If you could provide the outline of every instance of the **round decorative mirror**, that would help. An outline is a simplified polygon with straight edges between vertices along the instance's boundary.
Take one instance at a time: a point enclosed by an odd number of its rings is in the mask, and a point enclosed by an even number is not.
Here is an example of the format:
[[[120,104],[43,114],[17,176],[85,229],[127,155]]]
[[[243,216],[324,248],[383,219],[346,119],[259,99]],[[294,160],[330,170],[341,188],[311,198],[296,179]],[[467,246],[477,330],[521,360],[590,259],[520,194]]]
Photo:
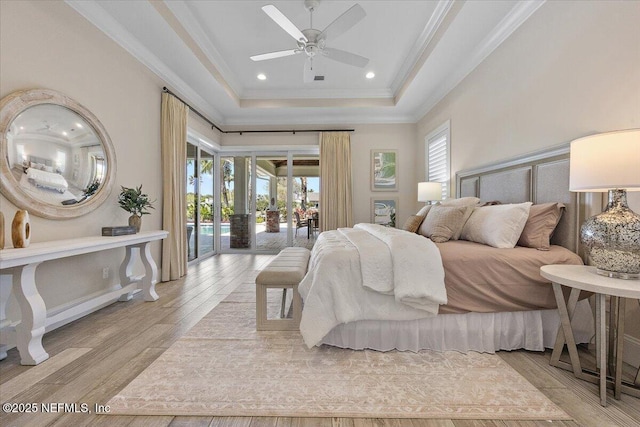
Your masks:
[[[108,134],[98,119],[84,107],[61,93],[52,90],[36,89],[15,92],[0,100],[0,181],[2,194],[20,208],[28,210],[31,214],[51,219],[67,219],[87,214],[102,204],[110,194],[115,179],[116,169],[115,153]]]

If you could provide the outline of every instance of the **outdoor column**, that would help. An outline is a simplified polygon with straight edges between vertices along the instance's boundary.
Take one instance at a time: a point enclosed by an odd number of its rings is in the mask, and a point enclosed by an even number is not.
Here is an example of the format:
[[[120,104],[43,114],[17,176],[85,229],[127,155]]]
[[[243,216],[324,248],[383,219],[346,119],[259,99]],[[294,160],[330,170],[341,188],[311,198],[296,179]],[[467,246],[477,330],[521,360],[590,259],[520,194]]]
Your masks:
[[[248,178],[246,157],[234,157],[234,214],[230,216],[230,230],[231,234],[230,243],[230,248],[234,248],[245,249],[250,247],[250,234],[247,191]]]

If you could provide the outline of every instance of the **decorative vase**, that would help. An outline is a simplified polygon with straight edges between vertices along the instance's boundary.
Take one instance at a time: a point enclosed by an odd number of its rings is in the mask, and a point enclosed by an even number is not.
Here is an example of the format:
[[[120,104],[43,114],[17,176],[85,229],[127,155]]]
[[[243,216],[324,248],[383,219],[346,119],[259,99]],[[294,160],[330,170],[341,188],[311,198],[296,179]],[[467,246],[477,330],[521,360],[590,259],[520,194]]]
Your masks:
[[[141,216],[139,215],[134,214],[129,217],[128,222],[129,226],[132,226],[136,228],[136,232],[140,232],[141,226]]]
[[[31,234],[29,218],[29,213],[25,210],[18,210],[15,215],[12,224],[12,242],[14,248],[25,248],[29,246]]]
[[[0,250],[4,249],[5,243],[5,224],[4,215],[1,211],[0,214]]]
[[[604,212],[588,219],[581,228],[581,240],[588,249],[591,259],[597,268],[598,273],[606,276],[627,279],[635,279],[640,277],[640,216],[628,208],[626,190],[609,190],[609,203]]]

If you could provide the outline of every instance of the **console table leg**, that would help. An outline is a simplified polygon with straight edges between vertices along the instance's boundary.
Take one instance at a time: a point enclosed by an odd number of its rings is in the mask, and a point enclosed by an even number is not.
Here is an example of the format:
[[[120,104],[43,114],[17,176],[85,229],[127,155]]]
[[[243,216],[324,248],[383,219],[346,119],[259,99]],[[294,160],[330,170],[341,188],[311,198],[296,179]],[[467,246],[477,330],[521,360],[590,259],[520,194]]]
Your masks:
[[[126,246],[125,251],[125,257],[120,267],[119,275],[120,277],[120,284],[123,288],[128,285],[132,282],[132,275],[133,267],[135,263],[135,258],[133,255],[134,249],[138,249],[133,246]],[[134,293],[130,292],[122,295],[119,299],[119,301],[127,301],[132,299],[133,294]]]
[[[46,306],[36,287],[35,278],[35,273],[37,266],[41,263],[35,263],[13,268],[13,292],[20,307],[21,313],[21,320],[16,329],[16,335],[17,347],[21,357],[21,365],[36,365],[49,358],[48,354],[44,349],[42,343],[42,338],[45,332],[46,318]]]
[[[158,270],[154,260],[150,252],[150,242],[147,242],[140,245],[141,260],[145,268],[145,275],[142,281],[143,296],[145,301],[155,301],[159,299],[159,297],[155,290],[155,286],[157,282]]]

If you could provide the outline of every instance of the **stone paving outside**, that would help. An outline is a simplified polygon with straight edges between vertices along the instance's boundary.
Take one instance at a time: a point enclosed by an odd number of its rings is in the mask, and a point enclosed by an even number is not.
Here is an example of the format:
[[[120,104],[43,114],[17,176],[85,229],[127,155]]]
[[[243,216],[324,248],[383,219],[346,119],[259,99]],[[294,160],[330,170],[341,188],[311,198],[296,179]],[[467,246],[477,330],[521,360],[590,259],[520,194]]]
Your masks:
[[[256,224],[256,250],[263,251],[277,251],[287,247],[287,223],[280,223],[280,232],[276,233],[272,232],[266,233],[265,223]],[[297,230],[297,237],[295,227],[293,231],[294,236],[293,241],[293,246],[298,247],[305,247],[311,250],[319,234],[317,229],[307,238],[307,227],[302,227]],[[200,236],[202,238],[210,237],[208,244],[202,239],[200,243],[200,252],[205,253],[209,251],[213,244],[213,236]],[[230,243],[230,235],[227,233],[220,236],[220,242],[222,251],[229,249]],[[193,245],[193,240],[190,244]]]

